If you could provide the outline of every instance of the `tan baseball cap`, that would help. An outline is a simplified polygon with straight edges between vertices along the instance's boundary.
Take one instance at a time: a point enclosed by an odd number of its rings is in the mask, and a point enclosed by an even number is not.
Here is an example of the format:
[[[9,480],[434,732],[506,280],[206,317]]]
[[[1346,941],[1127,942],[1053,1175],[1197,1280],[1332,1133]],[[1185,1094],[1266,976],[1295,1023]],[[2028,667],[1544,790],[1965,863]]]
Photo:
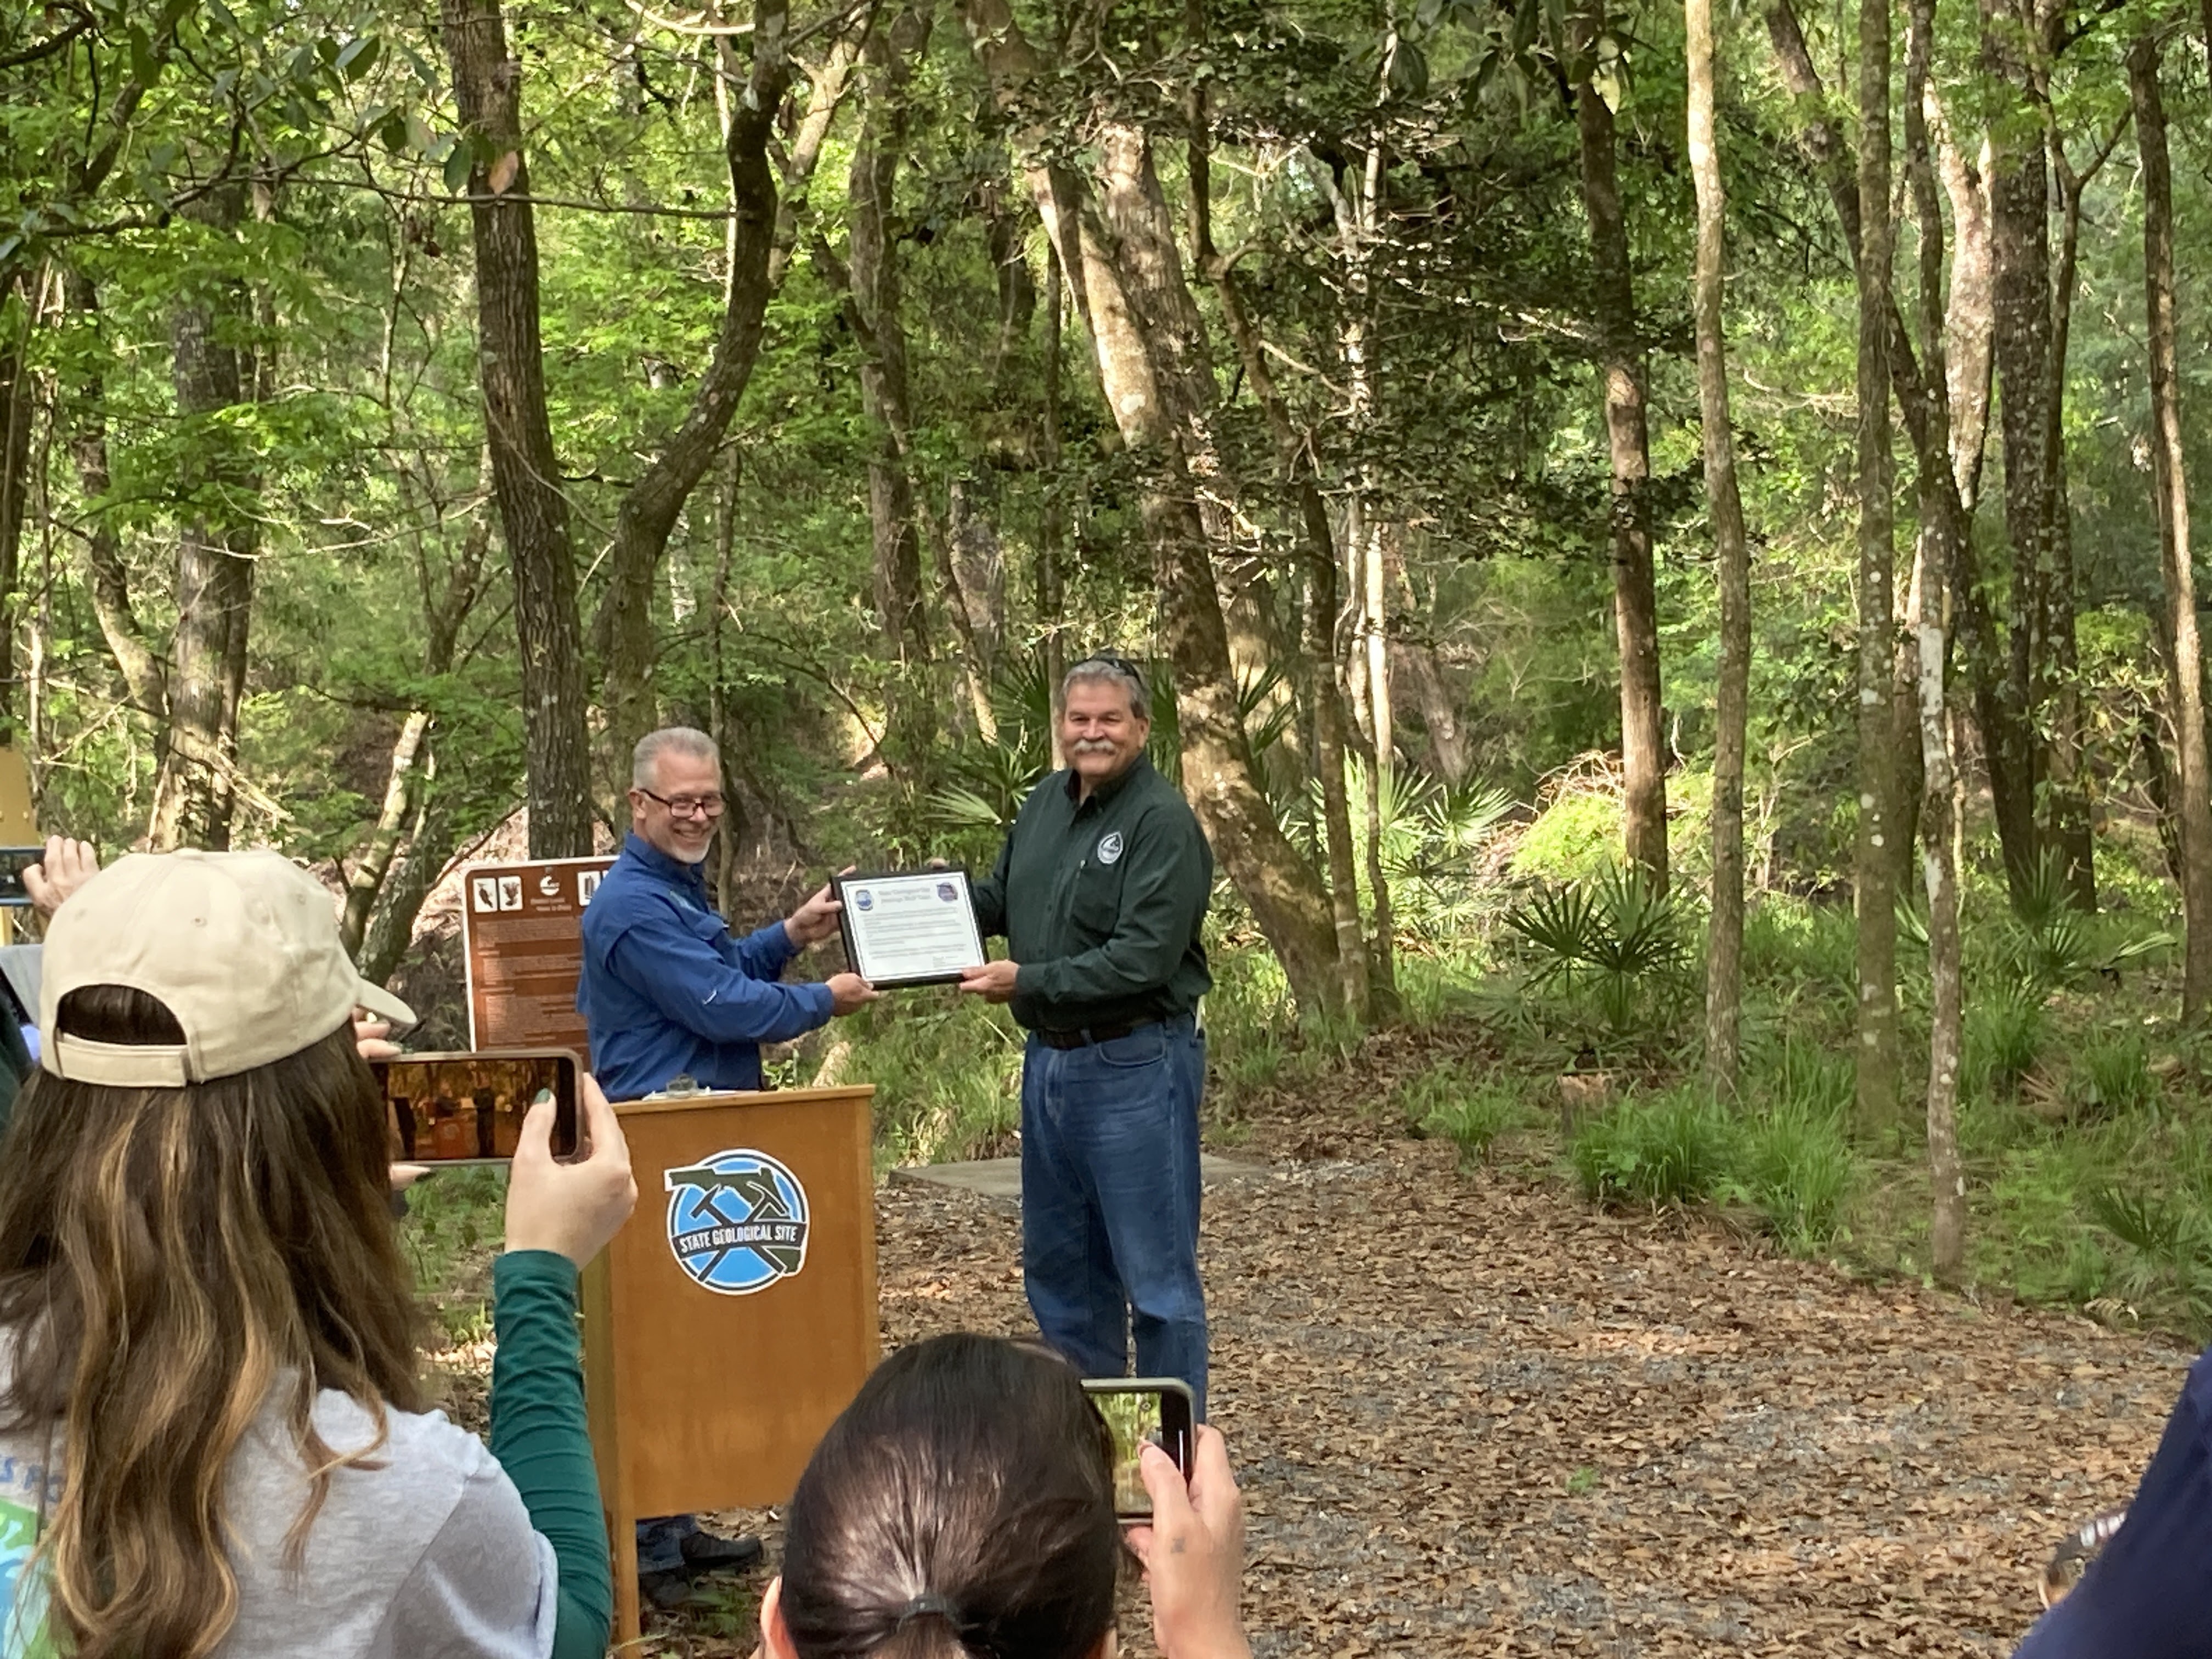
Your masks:
[[[64,902],[49,926],[41,963],[40,1024],[44,1069],[74,1080],[118,1087],[176,1087],[246,1072],[302,1051],[349,1022],[357,1006],[395,1023],[413,1024],[416,1016],[399,998],[361,977],[341,944],[330,894],[311,876],[274,851],[185,852],[125,856]],[[105,1044],[55,1033],[59,1003],[70,991],[107,983],[135,988],[161,1001],[186,1034],[182,1046]]]

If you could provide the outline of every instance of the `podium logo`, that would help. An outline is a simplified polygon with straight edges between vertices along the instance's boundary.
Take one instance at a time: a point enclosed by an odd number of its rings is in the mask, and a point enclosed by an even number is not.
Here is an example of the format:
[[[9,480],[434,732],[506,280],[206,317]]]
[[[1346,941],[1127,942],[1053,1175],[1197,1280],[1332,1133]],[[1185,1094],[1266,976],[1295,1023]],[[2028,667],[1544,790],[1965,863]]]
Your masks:
[[[671,1249],[680,1269],[695,1283],[709,1291],[726,1295],[751,1295],[799,1272],[804,1266],[809,1224],[809,1204],[801,1183],[781,1161],[754,1149],[733,1149],[712,1155],[696,1165],[665,1170],[663,1185],[669,1194],[667,1228]]]

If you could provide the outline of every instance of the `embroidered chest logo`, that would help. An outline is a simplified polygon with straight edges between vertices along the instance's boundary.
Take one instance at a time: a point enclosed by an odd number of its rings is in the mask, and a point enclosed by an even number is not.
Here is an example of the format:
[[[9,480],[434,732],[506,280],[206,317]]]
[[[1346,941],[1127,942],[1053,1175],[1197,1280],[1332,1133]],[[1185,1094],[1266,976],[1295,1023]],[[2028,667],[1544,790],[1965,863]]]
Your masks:
[[[804,1188],[788,1168],[766,1153],[750,1149],[733,1149],[714,1154],[694,1166],[665,1170],[664,1187],[670,1195],[666,1221],[671,1250],[684,1275],[706,1290],[726,1295],[750,1295],[799,1273],[805,1264],[810,1209]]]
[[[1119,861],[1125,849],[1124,838],[1121,831],[1112,831],[1104,836],[1097,845],[1096,856],[1101,865],[1110,866]]]

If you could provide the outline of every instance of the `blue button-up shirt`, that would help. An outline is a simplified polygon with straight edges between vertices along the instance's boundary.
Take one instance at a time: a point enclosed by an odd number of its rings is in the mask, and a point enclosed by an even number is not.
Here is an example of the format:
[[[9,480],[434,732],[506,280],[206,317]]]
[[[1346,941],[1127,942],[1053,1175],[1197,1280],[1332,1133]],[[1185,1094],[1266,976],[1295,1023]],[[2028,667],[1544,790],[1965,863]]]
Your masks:
[[[832,994],[823,983],[781,984],[778,975],[796,952],[781,921],[736,939],[708,901],[702,867],[669,857],[633,833],[586,908],[581,927],[585,953],[576,1004],[586,1022],[594,1071],[610,1100],[636,1100],[687,1074],[706,1088],[756,1090],[761,1082],[759,1044],[791,1039],[824,1024],[832,1014]]]

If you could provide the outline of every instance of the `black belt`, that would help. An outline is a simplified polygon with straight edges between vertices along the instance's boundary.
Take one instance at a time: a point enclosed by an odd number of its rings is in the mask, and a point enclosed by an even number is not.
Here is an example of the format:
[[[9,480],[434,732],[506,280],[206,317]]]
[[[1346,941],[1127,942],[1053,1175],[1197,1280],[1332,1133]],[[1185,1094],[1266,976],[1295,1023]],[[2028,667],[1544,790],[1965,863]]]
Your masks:
[[[1034,1035],[1046,1046],[1060,1050],[1070,1050],[1118,1039],[1161,1022],[1157,1016],[1113,1025],[1096,1025],[1075,1030],[1037,1030]]]

